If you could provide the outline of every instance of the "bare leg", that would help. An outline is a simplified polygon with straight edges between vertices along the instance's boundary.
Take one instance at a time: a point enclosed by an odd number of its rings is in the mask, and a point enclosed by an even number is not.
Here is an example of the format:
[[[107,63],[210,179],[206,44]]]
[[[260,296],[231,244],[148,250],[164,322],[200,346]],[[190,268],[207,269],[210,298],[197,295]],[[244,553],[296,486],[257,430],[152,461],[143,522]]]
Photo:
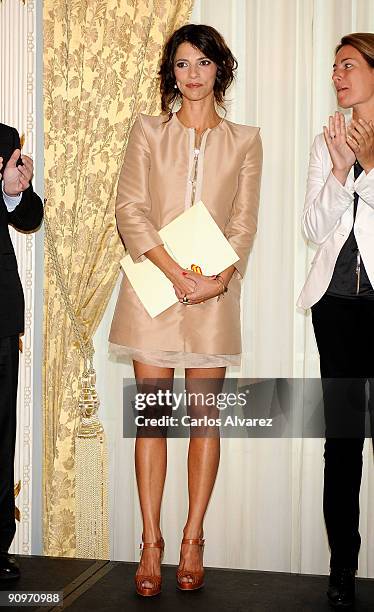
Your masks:
[[[160,511],[166,473],[167,459],[166,437],[137,437],[135,445],[135,467],[143,524],[143,542],[157,542],[161,538],[160,523]],[[154,392],[159,388],[165,389],[171,387],[174,373],[173,369],[147,365],[134,360],[134,370],[137,383],[138,391],[145,392],[145,386],[149,392],[150,386],[146,383],[146,379],[151,379]],[[145,575],[160,575],[160,548],[148,548],[143,550],[141,558],[136,574]],[[151,582],[143,581],[143,587],[152,587]]]
[[[195,539],[203,536],[203,521],[212,492],[218,470],[220,455],[220,445],[219,430],[213,427],[206,431],[206,436],[202,437],[201,433],[190,437],[188,463],[189,512],[184,529],[184,539]],[[226,368],[186,369],[186,388],[188,392],[203,393],[219,393],[222,388]],[[181,550],[179,570],[202,571],[203,563],[202,547],[194,545],[182,544]],[[219,411],[214,407],[190,405],[189,412],[192,418],[205,416],[217,418]],[[185,577],[185,581],[192,582],[192,578]]]

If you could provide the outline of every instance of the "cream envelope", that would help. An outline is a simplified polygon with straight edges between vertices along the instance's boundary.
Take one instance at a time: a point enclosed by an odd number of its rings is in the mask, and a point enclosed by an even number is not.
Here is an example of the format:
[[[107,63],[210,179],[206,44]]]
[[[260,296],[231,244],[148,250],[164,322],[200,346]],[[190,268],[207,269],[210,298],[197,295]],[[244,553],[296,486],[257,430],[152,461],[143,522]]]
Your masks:
[[[236,262],[239,258],[227,240],[203,203],[199,201],[159,231],[160,235],[164,242],[164,247],[175,260],[184,268],[190,268],[195,265],[200,267],[202,274],[209,276],[220,272]],[[129,254],[122,259],[121,264],[131,284],[148,313],[153,318],[174,304],[178,302],[172,285],[163,273],[148,259],[137,263],[133,262]]]
[[[174,304],[178,302],[172,284],[158,267],[153,264],[150,260],[146,259],[142,262],[134,263],[130,255],[126,255],[121,261],[122,267],[137,295],[143,304],[149,315],[153,318]],[[168,251],[171,256],[173,255],[164,243],[164,246]]]

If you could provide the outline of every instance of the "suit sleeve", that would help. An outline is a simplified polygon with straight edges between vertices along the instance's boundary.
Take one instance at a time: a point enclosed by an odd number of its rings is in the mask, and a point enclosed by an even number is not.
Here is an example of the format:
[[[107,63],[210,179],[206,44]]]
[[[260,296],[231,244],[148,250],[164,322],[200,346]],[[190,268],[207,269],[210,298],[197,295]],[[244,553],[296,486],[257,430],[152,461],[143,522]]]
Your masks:
[[[241,167],[238,182],[238,189],[233,204],[232,212],[224,233],[229,242],[239,257],[239,261],[234,264],[242,278],[246,268],[248,257],[252,247],[257,229],[257,223],[260,193],[260,189],[262,165],[262,144],[259,129],[249,143],[249,147]]]
[[[41,199],[33,190],[31,183],[30,186],[22,193],[22,197],[20,202],[12,212],[8,212],[8,222],[17,229],[24,231],[31,231],[37,229],[41,224],[43,217],[43,205]],[[20,148],[20,141],[18,133],[14,128],[13,145],[13,151],[18,148]]]
[[[143,260],[145,253],[156,246],[164,244],[151,219],[151,199],[149,191],[149,175],[151,160],[150,150],[141,124],[141,119],[137,118],[130,133],[123,165],[119,178],[116,203],[116,216],[118,229],[128,251],[134,262]]]
[[[304,207],[302,223],[304,232],[307,238],[316,244],[322,244],[334,232],[338,225],[342,216],[353,202],[354,198],[354,183],[349,176],[344,186],[338,181],[332,172],[324,180],[322,157],[322,140],[323,136],[319,135],[315,139],[313,143],[310,156],[305,203]]]

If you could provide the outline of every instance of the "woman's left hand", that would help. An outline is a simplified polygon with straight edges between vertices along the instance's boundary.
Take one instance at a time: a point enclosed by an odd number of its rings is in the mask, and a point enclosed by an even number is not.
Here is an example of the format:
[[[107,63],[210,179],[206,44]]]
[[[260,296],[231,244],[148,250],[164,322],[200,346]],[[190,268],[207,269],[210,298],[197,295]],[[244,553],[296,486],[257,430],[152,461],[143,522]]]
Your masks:
[[[350,147],[355,154],[358,161],[367,175],[374,166],[374,125],[372,121],[367,122],[363,119],[359,119],[358,121],[352,119],[350,124],[347,129],[347,141]]]
[[[182,304],[185,296],[188,300],[188,305],[192,305],[200,303],[222,294],[222,283],[214,279],[214,277],[210,277],[199,274],[189,270],[186,270],[185,277],[193,280],[196,284],[195,291],[185,295],[175,288],[176,295]]]

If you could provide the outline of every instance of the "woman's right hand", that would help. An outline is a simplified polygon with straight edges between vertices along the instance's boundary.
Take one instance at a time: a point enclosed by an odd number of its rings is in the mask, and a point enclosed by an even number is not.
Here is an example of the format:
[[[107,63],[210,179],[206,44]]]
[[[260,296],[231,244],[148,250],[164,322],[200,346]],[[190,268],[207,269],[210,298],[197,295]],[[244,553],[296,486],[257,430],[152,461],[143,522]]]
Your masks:
[[[179,295],[183,296],[194,291],[196,286],[196,282],[190,278],[186,278],[187,273],[169,254],[165,249],[163,245],[159,245],[144,253],[146,257],[160,269],[171,282],[173,285],[175,290],[179,292],[178,298],[179,300]]]
[[[333,166],[332,171],[336,178],[344,185],[350,170],[356,160],[356,156],[350,147],[347,142],[347,137],[345,119],[343,114],[337,111],[336,111],[334,115],[329,117],[329,127],[323,126],[324,138],[329,151]]]
[[[182,268],[178,266],[173,270],[171,272],[170,277],[168,273],[169,278],[173,284],[175,292],[178,298],[178,299],[183,298],[186,294],[193,293],[196,287],[196,282],[192,279],[186,277],[187,272]]]

